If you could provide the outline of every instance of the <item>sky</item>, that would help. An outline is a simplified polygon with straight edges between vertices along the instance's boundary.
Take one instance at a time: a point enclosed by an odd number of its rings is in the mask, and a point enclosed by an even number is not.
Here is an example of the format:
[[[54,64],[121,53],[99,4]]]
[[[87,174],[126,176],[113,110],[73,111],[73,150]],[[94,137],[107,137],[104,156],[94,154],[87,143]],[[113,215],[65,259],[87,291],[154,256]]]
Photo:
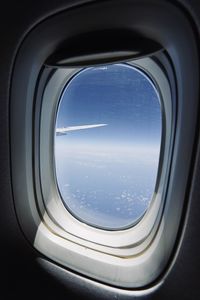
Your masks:
[[[93,124],[107,124],[107,126],[69,132],[63,136],[55,136],[55,156],[57,181],[61,196],[66,207],[73,215],[83,222],[102,228],[115,230],[125,228],[137,221],[147,210],[153,197],[158,168],[162,126],[161,121],[161,110],[159,96],[153,84],[145,74],[129,65],[125,64],[116,64],[98,67],[86,68],[73,77],[64,90],[58,109],[56,128],[63,127]]]
[[[130,66],[121,64],[117,65],[110,65],[102,67],[93,68],[89,68],[81,72],[73,78],[64,91],[60,104],[57,121],[57,127],[63,127],[77,125],[104,123],[109,125],[103,128],[99,128],[91,130],[80,131],[70,137],[79,141],[87,139],[96,143],[122,143],[131,144],[148,142],[154,144],[160,139],[161,113],[160,105],[157,92],[148,78],[136,69]]]

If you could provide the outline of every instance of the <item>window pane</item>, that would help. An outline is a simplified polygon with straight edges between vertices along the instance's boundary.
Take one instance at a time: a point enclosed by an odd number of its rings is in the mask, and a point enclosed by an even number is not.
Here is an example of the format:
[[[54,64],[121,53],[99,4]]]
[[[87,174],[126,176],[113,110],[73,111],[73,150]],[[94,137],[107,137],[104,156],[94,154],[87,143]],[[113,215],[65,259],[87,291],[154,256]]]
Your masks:
[[[153,197],[157,175],[159,159],[162,126],[160,100],[157,92],[154,86],[146,75],[137,69],[127,64],[115,64],[99,67],[86,68],[73,77],[66,87],[61,98],[57,114],[55,141],[55,161],[57,182],[61,197],[67,209],[77,218],[82,221],[94,226],[107,229],[121,229],[130,226],[140,219],[148,208]]]

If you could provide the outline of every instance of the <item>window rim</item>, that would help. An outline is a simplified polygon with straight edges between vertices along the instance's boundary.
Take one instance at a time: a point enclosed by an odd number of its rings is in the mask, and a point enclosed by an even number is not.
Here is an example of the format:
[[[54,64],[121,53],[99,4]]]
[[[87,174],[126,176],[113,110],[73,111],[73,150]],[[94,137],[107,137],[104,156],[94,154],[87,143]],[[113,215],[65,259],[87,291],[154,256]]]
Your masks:
[[[54,111],[50,111],[47,115],[52,116],[48,128],[42,129],[42,124],[40,135],[42,144],[40,145],[40,149],[47,149],[51,148],[49,157],[45,160],[45,155],[41,156],[42,150],[40,150],[39,158],[40,160],[40,177],[43,181],[41,185],[45,210],[47,210],[46,220],[47,224],[49,218],[61,228],[60,234],[65,238],[72,238],[77,242],[85,243],[99,252],[99,247],[102,247],[102,251],[110,253],[114,251],[115,255],[120,256],[135,255],[144,250],[150,242],[156,231],[161,218],[165,195],[160,196],[159,201],[152,200],[147,211],[139,221],[133,226],[118,230],[106,230],[93,227],[75,218],[71,213],[67,211],[59,194],[56,182],[56,172],[54,162],[54,139],[50,141],[46,144],[47,138],[46,132],[54,128],[56,120],[58,105],[62,94],[67,84],[82,68],[71,68],[67,69],[57,69],[47,83],[43,95],[43,103],[48,102],[48,107],[41,108],[41,124],[43,123],[42,117],[46,112],[49,106],[48,99],[50,94],[52,98],[52,86],[55,90],[55,82],[60,81],[60,86],[53,97]],[[168,134],[162,132],[161,143],[161,147],[165,152],[165,169],[159,181],[164,185],[166,173],[168,172],[167,161],[171,155],[169,155],[170,149],[170,141],[172,133],[172,108],[170,86],[167,78],[160,66],[151,58],[142,58],[136,61],[128,62],[128,64],[140,70],[152,80],[155,87],[159,94],[162,107],[165,100],[165,106],[168,105],[167,112],[169,116],[168,129]],[[159,72],[159,80],[163,80],[161,85],[165,91],[160,90],[161,88],[156,87],[158,83],[148,68],[149,63],[155,70],[158,75]],[[155,188],[159,189],[158,180],[158,175],[164,164],[164,162],[161,163],[163,154],[160,157],[156,183]],[[44,182],[45,174],[53,174],[53,178],[47,180],[47,184]],[[162,130],[166,131],[165,119],[165,115],[162,119]],[[49,162],[53,167],[53,173],[50,166],[46,167]],[[65,77],[57,78],[60,74],[65,74]],[[54,199],[50,205],[47,199]],[[157,194],[166,193],[164,190]],[[167,148],[163,144],[168,143]],[[49,87],[49,92],[45,93]],[[162,115],[165,113],[163,108]],[[164,95],[167,99],[163,99]],[[49,194],[49,187],[51,190]],[[61,209],[63,214],[61,215]],[[72,235],[73,237],[68,237]]]
[[[139,223],[150,208],[151,203],[154,201],[157,188],[158,188],[160,179],[159,178],[159,170],[162,169],[162,144],[164,143],[165,127],[165,118],[164,113],[163,102],[160,96],[160,93],[155,84],[153,80],[147,73],[141,66],[139,67],[135,65],[133,61],[120,62],[107,64],[91,66],[80,68],[78,70],[74,69],[75,70],[71,77],[69,76],[61,93],[60,99],[58,100],[56,113],[55,116],[55,127],[56,129],[57,118],[60,110],[60,106],[63,100],[63,97],[66,92],[68,87],[75,78],[81,73],[93,68],[99,68],[112,65],[117,67],[117,65],[126,67],[131,68],[135,71],[140,74],[149,82],[157,97],[155,100],[159,102],[159,106],[161,119],[160,126],[161,124],[161,132],[159,141],[159,145],[158,164],[156,171],[156,176],[154,185],[154,189],[152,191],[149,203],[142,213],[138,217],[134,219],[130,222],[125,225],[119,226],[120,227],[114,226],[115,227],[108,226],[98,225],[86,220],[86,217],[82,217],[76,214],[70,206],[68,206],[64,198],[60,189],[60,185],[58,181],[56,169],[56,160],[54,155],[53,163],[54,179],[56,183],[58,193],[65,207],[72,215],[74,217],[79,220],[79,221],[95,228],[107,231],[117,231],[126,230],[131,228],[135,226]],[[55,152],[56,134],[54,136],[54,154]]]

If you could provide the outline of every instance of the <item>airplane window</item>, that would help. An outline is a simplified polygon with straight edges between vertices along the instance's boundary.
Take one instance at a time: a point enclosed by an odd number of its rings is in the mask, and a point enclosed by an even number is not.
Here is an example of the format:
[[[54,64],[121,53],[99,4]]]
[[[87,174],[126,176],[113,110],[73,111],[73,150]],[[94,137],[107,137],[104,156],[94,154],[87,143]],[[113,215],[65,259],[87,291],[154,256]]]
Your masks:
[[[67,84],[61,97],[57,113],[55,139],[54,143],[55,151],[55,165],[58,188],[63,202],[67,209],[77,218],[83,222],[99,228],[114,230],[126,228],[138,222],[147,210],[154,196],[159,161],[162,125],[161,109],[159,95],[153,83],[144,72],[128,64],[115,64],[111,65],[86,68],[77,73]]]

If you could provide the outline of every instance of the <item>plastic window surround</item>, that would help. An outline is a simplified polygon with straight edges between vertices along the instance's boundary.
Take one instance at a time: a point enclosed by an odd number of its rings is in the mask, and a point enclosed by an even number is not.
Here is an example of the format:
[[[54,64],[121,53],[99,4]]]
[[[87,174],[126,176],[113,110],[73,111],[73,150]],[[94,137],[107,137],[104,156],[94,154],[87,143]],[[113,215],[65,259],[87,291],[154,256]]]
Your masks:
[[[82,262],[86,263],[85,255],[83,249],[87,249],[91,267],[94,260],[97,265],[96,259],[101,257],[101,268],[108,267],[108,263],[113,264],[113,268],[120,268],[120,274],[123,268],[126,274],[127,268],[133,271],[132,264],[137,264],[134,256],[137,255],[146,249],[152,241],[158,228],[163,209],[170,158],[171,148],[171,140],[173,136],[172,119],[173,115],[172,108],[171,94],[169,82],[163,71],[153,59],[149,58],[145,58],[129,63],[147,73],[153,81],[160,94],[160,98],[162,102],[163,126],[161,152],[161,156],[157,181],[157,186],[150,207],[138,224],[129,229],[117,231],[110,231],[95,228],[80,222],[67,211],[62,202],[56,185],[55,168],[53,172],[51,171],[54,166],[54,153],[53,149],[55,122],[58,103],[61,94],[66,84],[75,73],[79,71],[78,69],[57,69],[52,75],[45,88],[42,101],[41,116],[40,139],[40,151],[39,155],[41,170],[41,183],[44,202],[39,201],[40,210],[45,212],[43,216],[44,223],[59,237],[59,241],[49,247],[51,250],[50,258],[54,252],[54,259],[65,265],[77,270],[81,269],[79,258],[80,256]],[[49,243],[49,233],[42,222],[38,230],[34,245],[41,251],[44,252],[43,246]],[[128,265],[124,269],[124,262],[121,257],[127,258]],[[119,281],[121,285],[126,284],[122,276]],[[117,267],[112,260],[120,260]],[[68,252],[70,254],[71,260],[65,258]],[[66,249],[63,253],[59,249]],[[56,258],[55,253],[60,253]],[[125,276],[127,281],[129,276]],[[165,121],[167,115],[167,124]]]
[[[29,242],[44,255],[47,264],[49,259],[62,265],[105,283],[124,288],[118,290],[121,296],[125,288],[130,288],[129,295],[134,297],[135,293],[132,288],[147,287],[146,293],[150,293],[149,284],[155,284],[165,278],[174,262],[180,246],[183,223],[188,201],[190,180],[188,176],[192,166],[191,161],[194,148],[195,128],[198,117],[198,110],[199,60],[196,35],[190,19],[180,7],[174,2],[152,0],[132,1],[126,0],[122,1],[97,1],[90,5],[85,5],[68,10],[44,20],[29,32],[17,52],[12,75],[10,102],[10,140],[12,184],[15,208],[20,226]],[[66,231],[45,209],[40,188],[39,168],[38,139],[40,113],[36,116],[34,112],[41,109],[35,105],[35,93],[38,86],[42,85],[38,78],[46,60],[59,46],[63,40],[68,40],[69,36],[102,28],[127,28],[132,29],[159,42],[165,50],[173,69],[169,67],[166,60],[162,60],[161,67],[168,76],[171,88],[173,102],[177,102],[176,118],[172,119],[172,128],[176,128],[169,177],[165,203],[162,217],[154,239],[149,236],[139,245],[134,243],[133,248],[138,250],[137,255],[126,256],[125,260],[119,252],[129,251],[129,247],[118,247],[116,256],[112,247],[89,242]],[[63,276],[62,280],[67,284],[69,280],[68,276]],[[94,281],[90,281],[86,287],[96,286]],[[53,153],[48,156],[50,160],[47,164],[51,165]],[[83,277],[79,276],[80,282],[85,282]],[[112,233],[114,238],[120,232]],[[144,222],[145,217],[135,228]],[[58,84],[66,84],[58,80]],[[54,131],[54,123],[50,131]],[[75,278],[77,273],[71,273]],[[145,11],[144,18],[140,17]],[[107,286],[110,292],[112,287]],[[108,249],[112,250],[110,256]],[[118,241],[114,246],[119,246]],[[61,91],[57,91],[59,97]],[[98,246],[98,250],[93,249]]]

